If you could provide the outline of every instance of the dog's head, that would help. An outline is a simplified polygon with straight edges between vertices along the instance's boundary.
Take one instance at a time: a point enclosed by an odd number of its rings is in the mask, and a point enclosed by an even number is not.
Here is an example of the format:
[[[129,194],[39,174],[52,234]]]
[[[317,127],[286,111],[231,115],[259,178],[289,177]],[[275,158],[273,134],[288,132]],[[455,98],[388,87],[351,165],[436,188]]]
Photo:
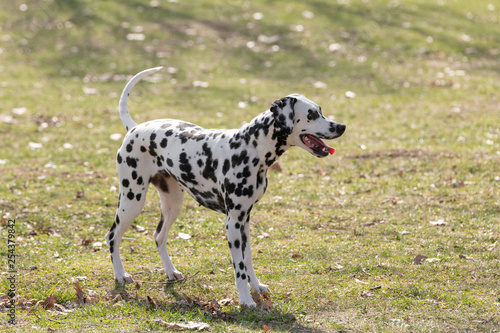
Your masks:
[[[289,135],[288,143],[294,146],[298,146],[318,157],[324,157],[334,152],[334,149],[325,144],[321,139],[334,139],[341,136],[346,129],[345,125],[332,121],[324,117],[321,111],[321,107],[316,104],[302,95],[297,94],[293,94],[275,101],[270,108],[273,113],[276,125]]]

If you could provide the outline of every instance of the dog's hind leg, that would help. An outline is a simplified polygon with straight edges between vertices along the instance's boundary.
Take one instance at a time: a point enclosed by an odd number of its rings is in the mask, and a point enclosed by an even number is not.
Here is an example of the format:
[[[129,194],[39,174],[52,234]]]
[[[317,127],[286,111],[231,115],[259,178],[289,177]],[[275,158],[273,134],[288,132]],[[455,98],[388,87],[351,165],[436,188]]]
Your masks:
[[[157,173],[152,179],[152,183],[157,190],[161,201],[161,218],[156,230],[154,233],[154,239],[158,249],[159,254],[163,264],[165,272],[169,280],[183,280],[183,275],[174,266],[169,256],[166,245],[167,245],[168,233],[170,228],[180,214],[184,196],[184,191],[180,185],[170,175],[163,173]]]

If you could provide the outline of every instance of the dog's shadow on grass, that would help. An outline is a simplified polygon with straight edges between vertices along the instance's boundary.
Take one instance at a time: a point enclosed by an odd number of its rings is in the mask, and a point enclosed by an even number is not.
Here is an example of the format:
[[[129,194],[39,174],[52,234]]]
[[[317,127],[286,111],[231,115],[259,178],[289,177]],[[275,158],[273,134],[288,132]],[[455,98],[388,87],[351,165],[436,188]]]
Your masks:
[[[326,331],[301,325],[294,314],[281,311],[275,308],[269,308],[265,310],[258,308],[238,308],[234,306],[227,307],[228,309],[221,307],[217,301],[208,301],[199,299],[196,297],[190,297],[178,291],[178,288],[171,284],[167,284],[164,289],[165,294],[175,297],[176,301],[166,305],[169,309],[183,313],[192,312],[196,314],[202,313],[208,318],[215,321],[222,321],[242,326],[246,326],[251,329],[262,330],[302,332],[309,332],[322,333]]]

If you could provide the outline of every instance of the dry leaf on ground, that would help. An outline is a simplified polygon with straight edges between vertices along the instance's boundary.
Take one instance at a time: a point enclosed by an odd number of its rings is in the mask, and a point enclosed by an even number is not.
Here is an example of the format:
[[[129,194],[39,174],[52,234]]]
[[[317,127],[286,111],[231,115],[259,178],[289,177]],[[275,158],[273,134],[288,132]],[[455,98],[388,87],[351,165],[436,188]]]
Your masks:
[[[444,221],[444,219],[439,219],[435,221],[431,221],[430,224],[436,226],[443,226],[447,225],[447,222]]]
[[[185,329],[192,330],[196,330],[200,331],[211,327],[208,323],[188,321],[187,323],[183,323],[177,322],[179,323],[174,323],[166,322],[160,319],[159,319],[155,321],[155,322],[168,328],[174,329],[178,329],[182,330]]]
[[[422,262],[426,260],[429,257],[422,255],[418,255],[414,258],[413,263],[413,264],[418,265],[422,264]]]

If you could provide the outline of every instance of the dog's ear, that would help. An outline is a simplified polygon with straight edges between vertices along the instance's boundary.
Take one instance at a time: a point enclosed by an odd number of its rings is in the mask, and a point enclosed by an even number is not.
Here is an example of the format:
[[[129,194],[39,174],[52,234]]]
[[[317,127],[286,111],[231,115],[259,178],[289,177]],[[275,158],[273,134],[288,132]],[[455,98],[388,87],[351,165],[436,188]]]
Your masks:
[[[294,119],[295,115],[294,106],[297,101],[297,99],[293,97],[284,97],[284,98],[277,100],[273,102],[270,108],[273,114],[276,123],[286,134],[290,135],[293,130]]]

